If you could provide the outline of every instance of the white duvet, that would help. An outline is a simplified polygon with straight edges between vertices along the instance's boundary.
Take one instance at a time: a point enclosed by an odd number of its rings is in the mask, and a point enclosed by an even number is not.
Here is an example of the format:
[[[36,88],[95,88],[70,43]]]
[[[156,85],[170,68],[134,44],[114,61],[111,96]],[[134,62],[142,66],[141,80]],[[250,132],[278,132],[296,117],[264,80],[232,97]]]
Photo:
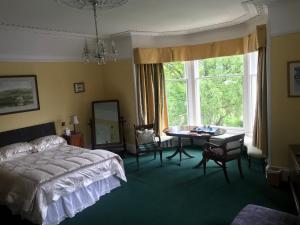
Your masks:
[[[5,161],[0,163],[0,202],[7,205],[14,213],[18,213],[36,223],[42,224],[47,214],[47,207],[62,196],[66,195],[82,187],[85,187],[94,182],[108,177],[114,175],[125,181],[126,181],[122,159],[117,155],[111,152],[103,150],[89,150],[77,147],[67,145],[50,149],[46,151],[35,153]]]

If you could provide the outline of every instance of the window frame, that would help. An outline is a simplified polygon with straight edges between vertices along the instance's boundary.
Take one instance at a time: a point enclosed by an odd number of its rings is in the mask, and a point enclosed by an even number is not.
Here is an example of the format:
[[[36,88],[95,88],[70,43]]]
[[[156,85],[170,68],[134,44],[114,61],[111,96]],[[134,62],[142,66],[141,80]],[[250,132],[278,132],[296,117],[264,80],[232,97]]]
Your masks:
[[[243,54],[244,69],[243,80],[243,127],[233,127],[217,126],[219,127],[227,129],[227,131],[241,131],[245,132],[247,136],[252,136],[253,124],[254,120],[256,95],[256,91],[253,91],[253,84],[256,88],[257,70],[257,52],[253,53]],[[184,65],[185,78],[181,79],[166,79],[166,82],[171,81],[180,81],[178,80],[186,81],[187,107],[188,125],[202,125],[201,116],[201,110],[200,85],[201,79],[198,68],[200,60],[195,60],[193,61],[189,61],[181,62],[185,64]],[[253,73],[254,70],[256,73]]]

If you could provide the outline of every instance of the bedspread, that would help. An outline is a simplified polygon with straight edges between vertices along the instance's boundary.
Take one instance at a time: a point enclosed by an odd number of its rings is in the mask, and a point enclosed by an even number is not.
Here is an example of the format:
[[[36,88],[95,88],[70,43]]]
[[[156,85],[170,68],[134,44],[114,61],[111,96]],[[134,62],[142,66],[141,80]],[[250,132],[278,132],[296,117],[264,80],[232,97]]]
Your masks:
[[[47,206],[52,202],[63,196],[68,194],[76,190],[81,187],[85,187],[93,182],[115,175],[126,182],[122,159],[117,155],[111,152],[103,150],[89,150],[72,146],[66,145],[61,146],[41,152],[35,153],[6,161],[0,163],[0,202],[6,204],[14,213],[18,213],[25,217],[31,217],[31,221],[41,224],[45,218],[47,213]]]

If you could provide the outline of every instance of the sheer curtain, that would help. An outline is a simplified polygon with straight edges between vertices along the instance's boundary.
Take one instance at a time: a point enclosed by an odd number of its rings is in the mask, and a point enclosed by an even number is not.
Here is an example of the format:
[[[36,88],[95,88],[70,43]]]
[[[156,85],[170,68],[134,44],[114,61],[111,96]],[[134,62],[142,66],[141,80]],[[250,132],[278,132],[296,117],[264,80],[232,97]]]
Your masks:
[[[165,84],[165,80],[162,62],[157,64],[136,64],[137,72],[137,92],[138,114],[139,124],[147,124],[154,123],[156,131],[160,133],[166,128],[168,127],[168,118],[166,97]]]

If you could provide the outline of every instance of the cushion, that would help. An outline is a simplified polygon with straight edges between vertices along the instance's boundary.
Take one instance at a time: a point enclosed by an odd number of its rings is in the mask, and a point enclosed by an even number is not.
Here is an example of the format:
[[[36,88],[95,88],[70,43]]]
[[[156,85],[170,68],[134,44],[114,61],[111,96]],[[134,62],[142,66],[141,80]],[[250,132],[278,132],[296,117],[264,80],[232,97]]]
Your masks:
[[[138,145],[151,143],[156,142],[155,138],[155,134],[153,129],[145,129],[143,130],[138,130],[136,131],[137,137],[137,143]]]
[[[257,148],[252,145],[247,145],[247,155],[252,157],[261,159],[265,158],[263,155],[261,150]]]
[[[256,205],[249,204],[243,208],[234,219],[231,225],[298,225],[299,220],[297,216],[280,211],[260,206]]]
[[[165,136],[161,136],[161,142],[164,142],[169,141],[175,138],[173,136],[169,136],[163,135]]]
[[[4,146],[0,148],[0,161],[3,161],[14,157],[17,156],[23,155],[30,154],[34,151],[34,146],[26,142],[18,142],[20,143],[16,143]]]
[[[39,138],[35,139],[29,142],[35,147],[35,152],[38,152],[47,150],[52,148],[57,147],[61,145],[66,145],[67,143],[65,139],[59,136],[55,135],[48,135],[50,136],[46,136]]]

